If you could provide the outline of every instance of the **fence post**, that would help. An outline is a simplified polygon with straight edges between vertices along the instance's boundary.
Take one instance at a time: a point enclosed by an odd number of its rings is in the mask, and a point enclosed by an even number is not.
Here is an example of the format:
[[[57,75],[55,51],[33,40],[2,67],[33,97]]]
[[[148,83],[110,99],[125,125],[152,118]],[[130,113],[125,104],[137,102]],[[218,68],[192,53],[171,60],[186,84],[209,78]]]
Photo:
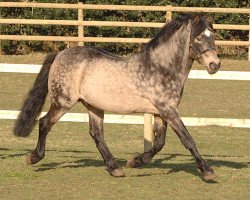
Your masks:
[[[144,152],[145,152],[151,149],[153,145],[154,135],[152,128],[152,114],[144,114]]]
[[[167,5],[167,11],[165,16],[166,20],[167,23],[171,21],[172,19],[172,5]]]
[[[83,8],[82,8],[83,3],[81,2],[77,3],[80,4],[78,5],[82,7],[80,8],[78,10],[78,22],[82,22],[83,20]],[[80,38],[84,37],[84,28],[83,26],[79,24],[78,27],[78,37]],[[79,46],[83,46],[85,44],[81,41],[79,41],[78,44]]]

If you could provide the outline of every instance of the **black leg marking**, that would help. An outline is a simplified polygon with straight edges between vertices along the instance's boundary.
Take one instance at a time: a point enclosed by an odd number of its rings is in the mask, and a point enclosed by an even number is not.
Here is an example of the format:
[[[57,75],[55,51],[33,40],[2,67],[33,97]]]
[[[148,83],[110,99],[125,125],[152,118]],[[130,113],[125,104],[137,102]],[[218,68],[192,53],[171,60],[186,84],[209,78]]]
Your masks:
[[[154,138],[153,146],[150,150],[139,155],[129,160],[128,159],[127,166],[130,167],[138,167],[144,165],[145,165],[162,149],[165,144],[166,133],[167,127],[167,123],[164,121],[162,119],[159,115],[154,115],[154,120],[155,120],[154,124],[153,131],[155,135],[155,140]]]
[[[56,105],[52,104],[47,114],[39,120],[39,134],[37,146],[35,150],[31,152],[31,153],[27,158],[26,162],[28,163],[26,164],[34,164],[38,162],[44,158],[45,156],[45,150],[46,138],[48,133],[51,129],[54,124],[69,110],[61,107],[57,107]]]
[[[88,108],[89,110],[89,132],[92,138],[93,138],[100,153],[103,158],[109,172],[112,176],[120,177],[125,176],[122,169],[116,162],[113,156],[109,150],[104,140],[103,127],[103,125],[104,111],[93,108]]]

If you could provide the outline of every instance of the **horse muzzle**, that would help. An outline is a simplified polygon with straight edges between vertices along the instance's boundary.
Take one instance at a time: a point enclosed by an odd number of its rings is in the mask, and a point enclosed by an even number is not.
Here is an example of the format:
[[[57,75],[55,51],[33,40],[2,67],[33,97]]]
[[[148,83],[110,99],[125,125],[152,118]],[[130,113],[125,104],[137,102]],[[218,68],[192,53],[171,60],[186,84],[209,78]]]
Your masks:
[[[209,74],[213,74],[217,72],[219,69],[221,65],[221,63],[220,62],[216,63],[213,62],[209,63],[209,64],[207,68],[207,70]]]

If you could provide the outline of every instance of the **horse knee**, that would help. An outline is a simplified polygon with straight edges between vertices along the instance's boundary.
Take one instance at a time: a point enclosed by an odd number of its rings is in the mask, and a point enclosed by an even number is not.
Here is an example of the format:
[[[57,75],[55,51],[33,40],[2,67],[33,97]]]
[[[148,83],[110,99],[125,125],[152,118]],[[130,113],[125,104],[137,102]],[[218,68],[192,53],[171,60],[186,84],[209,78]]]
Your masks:
[[[91,130],[90,129],[89,133],[94,140],[97,145],[102,141],[101,137],[100,136],[99,132],[98,132]]]

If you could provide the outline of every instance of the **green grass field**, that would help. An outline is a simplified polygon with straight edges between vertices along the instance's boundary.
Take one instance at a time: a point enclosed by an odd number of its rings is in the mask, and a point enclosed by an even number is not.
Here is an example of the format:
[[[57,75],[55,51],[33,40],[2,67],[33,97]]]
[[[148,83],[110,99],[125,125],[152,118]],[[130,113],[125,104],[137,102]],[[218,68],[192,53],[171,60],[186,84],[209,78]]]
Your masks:
[[[87,124],[62,122],[56,124],[48,138],[46,158],[34,166],[26,166],[25,161],[26,154],[35,147],[37,139],[37,127],[30,137],[24,139],[13,137],[11,131],[13,121],[2,120],[0,134],[0,158],[1,162],[0,169],[0,189],[1,199],[125,199],[235,199],[249,199],[250,195],[249,189],[250,181],[250,154],[249,131],[245,129],[210,127],[189,128],[196,141],[198,147],[203,156],[211,165],[218,176],[216,181],[208,183],[202,181],[190,153],[183,147],[175,134],[170,130],[168,131],[167,144],[151,163],[144,167],[136,169],[123,168],[126,174],[126,178],[118,178],[110,177],[96,148],[88,133]],[[127,159],[131,158],[135,153],[143,151],[143,127],[138,125],[105,125],[107,143],[119,163],[124,166]]]
[[[39,163],[33,166],[26,166],[25,162],[26,154],[36,146],[38,129],[37,125],[30,137],[26,138],[17,138],[12,135],[14,120],[0,120],[0,200],[18,199],[22,200],[33,199],[111,199],[144,199],[196,199],[241,200],[250,199],[250,140],[249,129],[210,126],[206,127],[188,127],[202,155],[211,165],[218,176],[216,180],[211,182],[205,182],[201,179],[191,155],[182,145],[177,136],[168,128],[167,143],[161,152],[146,166],[136,169],[124,168],[126,178],[118,178],[110,177],[104,165],[101,157],[94,143],[88,133],[88,123],[59,122],[55,125],[48,137],[46,157]],[[184,97],[180,107],[181,116],[190,117],[250,118],[250,106],[249,102],[250,92],[250,81],[197,80],[188,80],[185,90]],[[105,135],[108,146],[121,165],[125,166],[127,160],[138,152],[143,152],[143,125],[131,125],[105,124]],[[22,100],[32,84],[36,75],[32,74],[0,73],[0,110],[19,110]],[[0,56],[0,63],[25,63],[40,64],[44,55],[38,54],[29,56]],[[225,70],[233,70],[250,71],[249,62],[245,61],[223,61]],[[82,105],[76,105],[70,112],[85,112]],[[49,101],[47,101],[44,110],[48,109]],[[201,68],[195,64],[194,68]]]

